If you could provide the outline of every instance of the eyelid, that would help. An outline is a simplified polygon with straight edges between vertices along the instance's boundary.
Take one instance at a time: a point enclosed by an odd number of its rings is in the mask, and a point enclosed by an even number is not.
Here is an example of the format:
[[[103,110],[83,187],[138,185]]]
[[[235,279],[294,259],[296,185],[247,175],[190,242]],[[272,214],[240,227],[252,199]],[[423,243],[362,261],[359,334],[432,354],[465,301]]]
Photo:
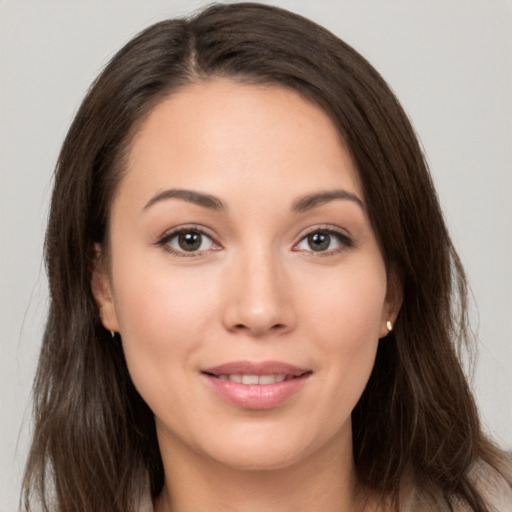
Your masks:
[[[203,226],[196,224],[184,224],[171,228],[163,233],[154,244],[163,248],[170,253],[177,256],[182,257],[192,258],[201,256],[211,251],[217,251],[223,249],[222,245],[216,240],[217,237],[210,232],[211,230]],[[321,225],[312,226],[303,231],[298,237],[298,241],[293,244],[292,250],[303,253],[307,253],[308,256],[327,256],[339,253],[355,246],[353,239],[347,230],[335,225],[329,224],[319,224]],[[195,232],[209,238],[216,247],[200,251],[182,251],[176,250],[169,245],[170,240],[181,233],[186,233],[189,232]],[[310,235],[318,232],[333,235],[339,239],[340,246],[334,249],[323,251],[318,251],[298,249],[296,248],[304,239]]]
[[[161,247],[168,252],[179,257],[192,258],[201,256],[208,252],[221,250],[222,246],[217,242],[215,238],[206,227],[195,224],[186,224],[173,227],[162,234],[155,243],[154,245]],[[216,248],[211,248],[199,251],[189,251],[191,252],[177,250],[169,245],[170,240],[182,233],[188,233],[193,232],[198,233],[210,239]]]
[[[355,246],[355,243],[351,235],[344,229],[338,226],[330,224],[323,224],[307,228],[307,229],[300,234],[297,242],[293,246],[292,250],[304,253],[310,256],[327,256],[339,253]],[[323,251],[319,251],[296,249],[296,247],[306,238],[313,233],[323,233],[336,236],[340,242],[340,246],[334,249]]]

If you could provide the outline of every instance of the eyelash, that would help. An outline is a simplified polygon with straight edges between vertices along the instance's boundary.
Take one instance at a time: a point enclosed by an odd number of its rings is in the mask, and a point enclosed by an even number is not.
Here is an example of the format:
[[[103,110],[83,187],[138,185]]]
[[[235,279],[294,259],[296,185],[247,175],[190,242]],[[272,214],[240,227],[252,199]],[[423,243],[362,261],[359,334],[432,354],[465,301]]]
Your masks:
[[[171,247],[170,244],[171,240],[181,234],[189,234],[194,233],[210,239],[214,245],[216,245],[220,248],[212,250],[220,250],[221,246],[215,242],[212,236],[210,235],[200,226],[191,225],[189,226],[182,226],[174,228],[167,232],[154,244],[161,247],[165,250],[173,255],[178,257],[193,258],[201,256],[205,251],[179,251]]]
[[[303,252],[308,257],[325,257],[332,256],[351,248],[355,246],[353,239],[343,231],[331,225],[327,226],[316,226],[312,229],[308,230],[305,234],[302,235],[298,243],[294,244],[294,248],[296,247],[304,241],[310,236],[316,234],[328,235],[328,236],[336,238],[339,243],[339,246],[333,249],[321,251],[293,249],[299,252]]]
[[[189,226],[181,226],[173,229],[167,232],[154,244],[163,248],[163,249],[177,257],[194,258],[202,256],[206,252],[210,250],[216,251],[223,248],[200,226],[191,225]],[[293,246],[292,250],[305,253],[309,257],[323,257],[335,255],[347,249],[354,247],[354,242],[346,233],[331,226],[317,226],[303,234],[298,242]],[[190,234],[193,233],[198,234],[211,240],[213,245],[217,246],[218,248],[199,251],[192,251],[188,252],[184,250],[180,251],[175,249],[170,246],[170,242],[176,237],[182,234]],[[340,245],[333,249],[322,251],[306,250],[296,249],[296,247],[313,234],[321,234],[336,238]]]

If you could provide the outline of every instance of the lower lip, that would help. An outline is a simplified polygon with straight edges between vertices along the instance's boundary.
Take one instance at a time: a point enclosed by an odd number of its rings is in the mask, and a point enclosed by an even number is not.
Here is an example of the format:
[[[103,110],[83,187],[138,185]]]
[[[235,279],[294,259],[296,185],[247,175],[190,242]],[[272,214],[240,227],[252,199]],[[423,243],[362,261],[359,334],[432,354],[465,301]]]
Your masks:
[[[278,383],[261,385],[247,385],[217,378],[207,374],[203,374],[208,383],[221,398],[235,406],[245,409],[259,410],[275,408],[283,404],[294,395],[299,392],[307,380],[310,376],[310,373]]]

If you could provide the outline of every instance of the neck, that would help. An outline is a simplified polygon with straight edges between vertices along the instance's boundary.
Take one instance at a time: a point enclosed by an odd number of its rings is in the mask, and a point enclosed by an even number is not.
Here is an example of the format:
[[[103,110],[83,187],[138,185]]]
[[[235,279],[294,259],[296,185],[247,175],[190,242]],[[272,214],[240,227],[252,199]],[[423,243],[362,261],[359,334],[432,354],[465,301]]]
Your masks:
[[[300,462],[279,469],[251,470],[242,470],[231,468],[193,452],[179,454],[180,450],[188,451],[187,447],[175,445],[170,450],[163,449],[162,454],[166,478],[164,488],[155,505],[156,512],[190,512],[199,510],[248,512],[281,512],[286,509],[301,512],[320,510],[327,512],[358,512],[365,509],[362,494],[358,492],[351,449],[341,452],[334,450],[330,446]]]

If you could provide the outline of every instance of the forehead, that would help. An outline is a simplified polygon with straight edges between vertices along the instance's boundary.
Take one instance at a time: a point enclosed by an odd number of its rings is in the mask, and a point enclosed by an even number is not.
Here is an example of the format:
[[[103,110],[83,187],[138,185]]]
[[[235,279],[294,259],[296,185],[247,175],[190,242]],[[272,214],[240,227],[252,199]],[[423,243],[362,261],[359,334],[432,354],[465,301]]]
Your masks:
[[[294,91],[273,85],[252,85],[225,79],[213,79],[184,86],[156,105],[143,122],[133,140],[128,153],[126,172],[121,187],[134,190],[140,195],[152,195],[159,189],[178,187],[200,189],[219,196],[237,188],[263,193],[270,187],[277,187],[284,193],[300,195],[315,189],[342,188],[360,194],[358,175],[348,150],[330,118],[323,110]]]

